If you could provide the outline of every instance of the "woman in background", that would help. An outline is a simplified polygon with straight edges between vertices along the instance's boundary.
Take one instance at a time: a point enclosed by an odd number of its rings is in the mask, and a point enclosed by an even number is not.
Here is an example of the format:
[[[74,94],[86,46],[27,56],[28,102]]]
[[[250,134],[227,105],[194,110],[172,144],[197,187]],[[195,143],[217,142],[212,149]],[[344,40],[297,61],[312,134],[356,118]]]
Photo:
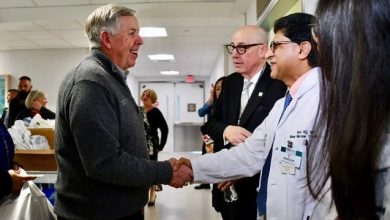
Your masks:
[[[47,100],[47,95],[41,91],[37,90],[32,90],[27,97],[25,101],[25,105],[27,109],[26,109],[22,111],[17,115],[16,120],[23,120],[26,118],[33,118],[36,114],[40,114],[43,119],[55,119],[55,113],[46,108]]]
[[[314,39],[319,43],[319,58],[323,73],[319,120],[316,127],[318,132],[325,139],[316,138],[309,149],[308,182],[312,195],[321,201],[314,214],[313,219],[367,220],[376,219],[390,219],[390,104],[390,64],[389,60],[390,42],[390,1],[376,0],[319,0],[317,8],[318,24],[313,26]],[[332,202],[336,210],[330,210]]]
[[[216,81],[214,85],[212,83],[211,86],[210,93],[207,101],[199,110],[198,108],[198,113],[199,117],[204,117],[206,114],[208,118],[212,112],[213,104],[218,98],[222,88],[222,84],[224,77],[225,76],[223,76]],[[200,184],[198,185],[193,188],[198,190],[201,189],[210,189],[210,184],[206,184],[202,183],[204,184]],[[207,153],[206,146],[205,142],[203,140],[202,142],[202,155]]]
[[[158,152],[162,151],[166,143],[168,134],[168,126],[164,117],[159,109],[155,106],[157,102],[157,95],[154,90],[146,89],[141,96],[141,100],[143,103],[143,107],[146,113],[149,126],[145,126],[145,128],[149,127],[150,130],[146,132],[149,156],[150,159],[157,161],[158,159]],[[148,206],[154,206],[155,202],[157,196],[155,192],[157,187],[158,191],[162,190],[161,184],[156,186],[152,186],[149,191],[149,199]],[[161,134],[161,138],[159,138],[158,133],[158,128]]]
[[[199,117],[203,117],[210,114],[213,106],[214,101],[217,99],[221,91],[222,86],[222,82],[224,78],[224,76],[223,76],[216,81],[215,84],[211,84],[211,87],[209,96],[207,101],[199,110],[198,108],[198,113]]]

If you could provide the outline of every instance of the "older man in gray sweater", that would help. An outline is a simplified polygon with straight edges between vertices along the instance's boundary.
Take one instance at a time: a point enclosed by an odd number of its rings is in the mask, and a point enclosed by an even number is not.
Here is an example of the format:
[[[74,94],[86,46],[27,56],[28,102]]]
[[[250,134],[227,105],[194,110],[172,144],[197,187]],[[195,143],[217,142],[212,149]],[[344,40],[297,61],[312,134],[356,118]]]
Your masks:
[[[67,74],[61,84],[58,100],[56,124],[56,158],[58,165],[58,178],[56,183],[57,199],[55,206],[55,211],[59,219],[144,219],[142,210],[148,199],[147,191],[150,185],[159,184],[170,184],[174,186],[179,186],[186,182],[190,181],[191,177],[185,175],[184,169],[173,172],[174,159],[167,161],[160,162],[148,160],[143,123],[136,104],[126,83],[127,69],[135,65],[139,47],[144,43],[139,34],[139,26],[133,10],[115,5],[106,5],[97,9],[88,17],[85,30],[90,42],[91,53]]]

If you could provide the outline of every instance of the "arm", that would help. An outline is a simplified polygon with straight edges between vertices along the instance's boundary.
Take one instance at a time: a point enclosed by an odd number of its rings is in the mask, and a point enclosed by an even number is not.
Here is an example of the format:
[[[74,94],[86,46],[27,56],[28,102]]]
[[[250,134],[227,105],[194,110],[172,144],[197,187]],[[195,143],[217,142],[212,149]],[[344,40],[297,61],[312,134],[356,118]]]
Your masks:
[[[160,143],[157,150],[162,151],[166,143],[168,134],[169,131],[168,126],[164,117],[161,112],[157,107],[156,110],[157,110],[155,115],[156,115],[157,126],[160,130],[161,134]]]
[[[43,106],[40,110],[40,113],[43,119],[55,119],[55,113],[48,109],[44,107]]]
[[[211,105],[207,104],[209,103],[207,101],[199,110],[198,108],[198,113],[199,117],[203,117],[210,112],[212,108],[211,109]]]
[[[223,137],[223,132],[227,125],[223,123],[222,112],[222,102],[224,95],[223,88],[219,99],[214,102],[212,111],[207,121],[201,128],[202,133],[205,134],[209,134],[212,139],[216,140]]]
[[[2,198],[7,195],[11,193],[15,194],[15,195],[19,194],[25,182],[30,181],[28,180],[33,180],[37,177],[32,176],[28,176],[20,175],[22,174],[18,171],[10,169],[8,172],[2,171],[0,171],[0,181],[2,186],[0,189],[0,198]]]
[[[191,161],[193,172],[195,182],[212,183],[252,176],[258,173],[262,168],[269,150],[266,150],[265,143],[266,137],[265,132],[265,124],[261,124],[255,131],[256,132],[243,143],[229,150],[225,149],[219,152],[212,154],[207,154],[192,160]]]
[[[7,171],[4,171],[0,170],[0,180],[1,184],[0,191],[0,199],[1,199],[5,196],[11,193],[12,187],[12,183],[10,175]]]

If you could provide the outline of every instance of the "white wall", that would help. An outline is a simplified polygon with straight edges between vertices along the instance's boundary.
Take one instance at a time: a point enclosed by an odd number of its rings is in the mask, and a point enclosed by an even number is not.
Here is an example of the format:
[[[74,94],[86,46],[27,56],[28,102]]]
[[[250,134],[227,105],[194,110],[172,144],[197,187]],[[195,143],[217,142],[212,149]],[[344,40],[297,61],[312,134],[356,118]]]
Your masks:
[[[253,0],[251,4],[246,13],[246,24],[249,25],[256,25],[257,23],[257,13],[256,0]]]
[[[315,12],[317,6],[318,0],[302,0],[302,4],[303,12],[310,13],[308,14],[313,14],[314,16]]]
[[[17,88],[18,82],[18,78],[23,75],[31,76],[33,89],[41,90],[48,94],[48,103],[47,107],[52,110],[55,111],[59,86],[61,81],[67,72],[74,66],[79,63],[82,58],[88,53],[88,49],[54,49],[50,50],[25,50],[3,51],[0,52],[0,74],[11,74],[11,79],[10,88]]]
[[[126,82],[131,92],[133,97],[137,104],[138,102],[139,104],[139,97],[138,88],[139,84],[138,86],[138,81],[132,74],[131,76],[131,71],[127,78]]]

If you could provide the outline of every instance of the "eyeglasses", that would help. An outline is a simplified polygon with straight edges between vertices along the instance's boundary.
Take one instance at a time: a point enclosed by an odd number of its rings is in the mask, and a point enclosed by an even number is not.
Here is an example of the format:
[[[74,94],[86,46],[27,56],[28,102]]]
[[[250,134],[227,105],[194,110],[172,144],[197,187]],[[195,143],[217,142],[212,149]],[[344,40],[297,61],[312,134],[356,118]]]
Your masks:
[[[235,46],[230,44],[231,45],[225,45],[227,50],[229,54],[232,54],[234,49],[236,49],[237,53],[241,55],[246,53],[247,49],[251,47],[261,45],[265,45],[262,43],[258,43],[256,44],[239,45]]]
[[[274,53],[277,47],[282,44],[294,43],[298,44],[297,42],[293,41],[271,41],[270,46],[271,51]]]

